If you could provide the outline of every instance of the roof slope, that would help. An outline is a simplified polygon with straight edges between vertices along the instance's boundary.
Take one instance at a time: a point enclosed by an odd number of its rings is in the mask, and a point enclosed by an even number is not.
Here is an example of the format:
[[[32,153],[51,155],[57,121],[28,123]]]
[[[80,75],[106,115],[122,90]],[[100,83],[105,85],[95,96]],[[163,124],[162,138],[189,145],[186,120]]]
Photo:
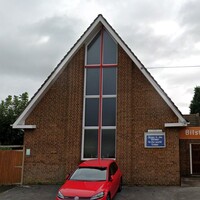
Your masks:
[[[63,71],[73,56],[80,48],[83,44],[88,42],[89,38],[96,33],[99,28],[103,25],[116,41],[124,50],[129,56],[143,74],[149,81],[156,90],[175,114],[178,118],[178,122],[176,123],[171,123],[165,124],[166,127],[177,126],[186,126],[187,124],[186,120],[183,117],[181,113],[175,105],[160,86],[151,75],[140,61],[131,50],[125,43],[117,33],[110,25],[102,15],[98,15],[96,19],[93,22],[74,45],[70,50],[64,57],[56,67],[54,70],[42,85],[33,97],[26,108],[13,125],[13,128],[36,128],[36,125],[25,125],[25,121],[26,119],[48,90]]]

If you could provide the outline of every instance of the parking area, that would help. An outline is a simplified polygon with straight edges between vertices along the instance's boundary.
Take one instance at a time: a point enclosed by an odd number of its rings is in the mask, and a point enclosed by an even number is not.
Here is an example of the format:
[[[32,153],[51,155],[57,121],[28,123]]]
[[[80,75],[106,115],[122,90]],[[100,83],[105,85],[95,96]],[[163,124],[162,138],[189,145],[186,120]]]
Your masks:
[[[41,199],[50,200],[55,200],[55,195],[57,194],[57,190],[58,190],[60,186],[58,185],[29,185],[25,186],[17,186],[0,194],[0,200],[37,200]]]
[[[152,200],[150,199],[157,200],[191,200],[189,199],[195,200],[199,200],[200,198],[200,187],[145,187],[129,187],[125,186],[122,191],[122,192],[117,194],[114,200]],[[60,186],[58,185],[32,185],[30,186],[18,186],[8,190],[1,193],[0,194],[0,200],[37,200],[39,199],[54,200],[57,193],[57,191]]]

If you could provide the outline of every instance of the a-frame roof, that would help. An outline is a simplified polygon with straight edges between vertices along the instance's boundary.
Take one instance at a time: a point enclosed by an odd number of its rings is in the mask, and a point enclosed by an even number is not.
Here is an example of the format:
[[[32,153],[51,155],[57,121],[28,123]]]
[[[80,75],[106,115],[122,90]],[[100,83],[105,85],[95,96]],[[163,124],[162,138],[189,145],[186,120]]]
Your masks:
[[[166,123],[165,126],[168,127],[173,127],[186,126],[187,124],[186,120],[183,117],[181,113],[175,105],[163,90],[160,86],[154,79],[144,66],[131,50],[125,43],[117,33],[110,25],[102,15],[98,15],[98,16],[84,33],[71,49],[64,57],[43,84],[33,97],[26,108],[15,122],[13,125],[13,128],[19,128],[28,129],[36,128],[36,125],[29,125],[25,124],[25,121],[29,115],[55,81],[60,75],[64,70],[67,65],[71,59],[80,48],[83,44],[87,43],[90,38],[96,33],[99,28],[103,25],[116,41],[123,49],[128,55],[136,65],[138,68],[148,80],[171,109],[174,112],[178,119],[177,123]]]

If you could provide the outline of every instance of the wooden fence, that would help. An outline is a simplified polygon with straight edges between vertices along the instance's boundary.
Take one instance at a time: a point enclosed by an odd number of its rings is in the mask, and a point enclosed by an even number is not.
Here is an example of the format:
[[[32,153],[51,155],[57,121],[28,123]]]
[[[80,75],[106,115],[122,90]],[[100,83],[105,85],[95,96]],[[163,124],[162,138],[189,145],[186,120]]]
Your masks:
[[[23,177],[23,173],[24,155],[24,147],[22,146],[0,146],[0,185],[7,185],[18,184],[22,184]]]

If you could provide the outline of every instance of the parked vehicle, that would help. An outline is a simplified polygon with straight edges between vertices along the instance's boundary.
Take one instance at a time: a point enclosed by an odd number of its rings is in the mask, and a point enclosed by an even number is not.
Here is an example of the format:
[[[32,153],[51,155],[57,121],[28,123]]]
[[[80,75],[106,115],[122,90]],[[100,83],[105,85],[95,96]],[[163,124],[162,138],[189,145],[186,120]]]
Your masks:
[[[81,163],[78,167],[73,174],[68,176],[65,183],[61,187],[58,192],[56,200],[68,199],[79,200],[85,199],[83,200],[111,200],[116,195],[117,191],[121,191],[122,187],[122,174],[118,166],[114,160],[102,159],[100,160],[89,160]]]

